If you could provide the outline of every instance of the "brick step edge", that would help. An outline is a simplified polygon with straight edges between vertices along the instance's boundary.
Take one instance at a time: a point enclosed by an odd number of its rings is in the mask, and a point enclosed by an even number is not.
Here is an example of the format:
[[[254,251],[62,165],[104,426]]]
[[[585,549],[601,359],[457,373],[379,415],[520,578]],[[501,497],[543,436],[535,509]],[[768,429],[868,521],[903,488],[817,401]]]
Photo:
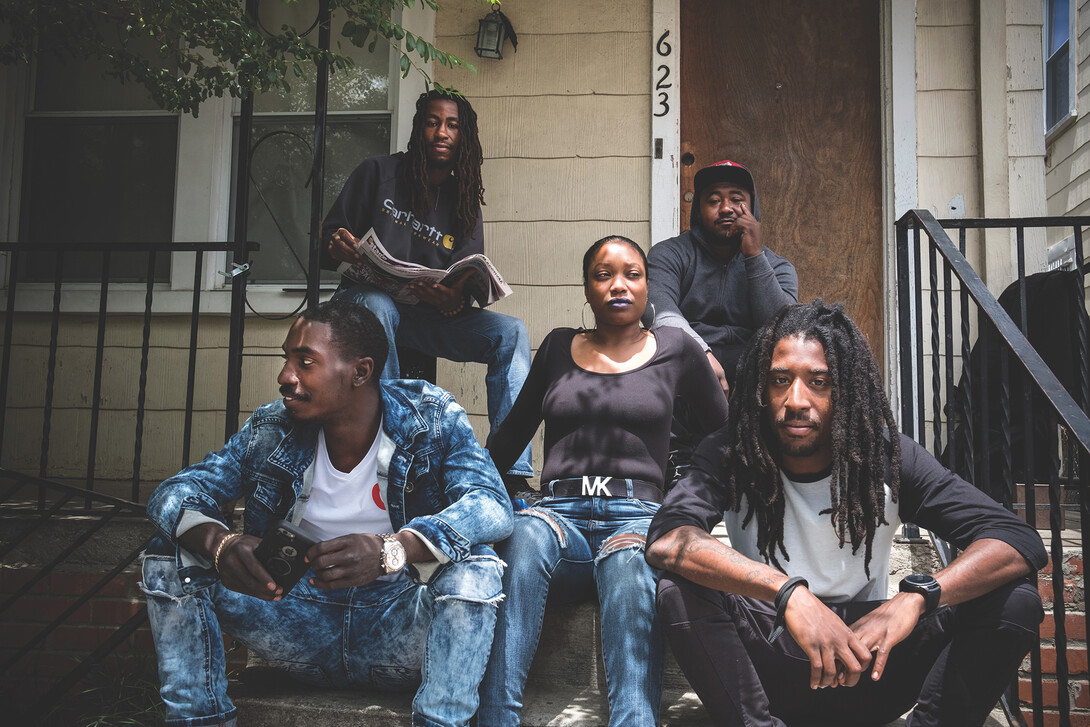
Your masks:
[[[1078,679],[1085,681],[1085,676],[1088,672],[1087,644],[1083,641],[1071,639],[1066,642],[1066,656],[1069,678]],[[1045,678],[1057,674],[1057,649],[1053,639],[1042,639],[1040,645],[1040,666],[1042,674]],[[1028,654],[1023,660],[1021,671],[1024,675],[1028,674],[1031,668],[1030,656]]]
[[[1034,722],[1032,711],[1023,707],[1022,712],[1028,727],[1061,727],[1060,715],[1058,711],[1050,710],[1044,710],[1042,714],[1043,718],[1042,723],[1039,725]],[[1082,711],[1072,710],[1069,715],[1069,723],[1070,727],[1090,727],[1090,711]]]

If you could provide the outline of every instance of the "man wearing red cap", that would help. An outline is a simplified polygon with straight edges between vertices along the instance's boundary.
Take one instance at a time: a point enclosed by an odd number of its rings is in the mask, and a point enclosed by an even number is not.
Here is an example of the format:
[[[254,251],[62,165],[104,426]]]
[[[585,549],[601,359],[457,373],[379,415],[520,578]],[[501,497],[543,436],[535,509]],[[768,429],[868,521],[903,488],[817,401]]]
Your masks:
[[[743,165],[727,160],[700,169],[695,176],[690,231],[655,244],[650,251],[648,276],[649,298],[655,313],[655,326],[674,326],[685,330],[702,345],[725,391],[734,377],[735,364],[747,342],[781,307],[798,301],[798,281],[794,265],[762,245],[759,203],[752,175]]]

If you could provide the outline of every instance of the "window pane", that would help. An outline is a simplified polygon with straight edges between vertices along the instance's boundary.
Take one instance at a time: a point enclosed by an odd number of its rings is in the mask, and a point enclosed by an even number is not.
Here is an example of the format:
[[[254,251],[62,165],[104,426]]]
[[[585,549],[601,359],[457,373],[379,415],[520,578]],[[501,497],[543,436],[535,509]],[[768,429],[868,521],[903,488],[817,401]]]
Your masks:
[[[368,53],[366,48],[359,48],[343,37],[340,32],[345,20],[334,13],[331,23],[331,45],[333,50],[354,60],[355,65],[342,71],[331,70],[328,88],[328,111],[388,110],[389,45],[381,39],[374,53]],[[255,111],[303,113],[314,112],[317,70],[313,63],[302,64],[304,76],[299,78],[289,71],[288,80],[291,87],[290,93],[277,89],[255,96]],[[302,0],[288,4],[280,0],[265,0],[259,4],[259,21],[267,33],[279,34],[283,24],[291,25],[302,35],[315,21],[318,10],[318,0]],[[317,46],[317,27],[306,36]]]
[[[305,282],[309,256],[309,229],[311,210],[310,174],[312,158],[313,122],[310,118],[278,119],[265,117],[254,119],[247,239],[261,243],[261,250],[251,254],[250,283],[299,284]],[[332,204],[351,171],[366,157],[389,152],[390,118],[361,117],[353,118],[338,117],[327,122],[323,216]],[[335,272],[325,272],[323,279],[337,280]]]
[[[1069,18],[1070,0],[1048,0],[1048,56],[1053,55],[1069,38],[1070,31]]]
[[[77,62],[70,59],[66,61],[47,53],[38,56],[36,66],[34,107],[36,111],[89,111],[156,110],[160,109],[149,96],[144,86],[137,83],[120,83],[117,79],[106,75],[107,63],[93,59],[85,59]],[[150,51],[143,54],[149,58],[155,58],[156,54]]]
[[[20,241],[29,243],[70,240],[94,242],[171,242],[172,234],[177,145],[177,120],[173,117],[141,117],[133,118],[28,118]],[[98,280],[100,267],[97,253],[65,255],[65,280]],[[146,256],[136,254],[128,260],[115,256],[111,266],[117,281],[143,281],[146,277]],[[24,280],[53,280],[53,255],[29,255]],[[155,280],[168,281],[169,254],[158,255]]]
[[[1068,46],[1065,45],[1046,62],[1046,129],[1050,129],[1069,114],[1071,101],[1069,93],[1070,85],[1068,76],[1070,69]]]

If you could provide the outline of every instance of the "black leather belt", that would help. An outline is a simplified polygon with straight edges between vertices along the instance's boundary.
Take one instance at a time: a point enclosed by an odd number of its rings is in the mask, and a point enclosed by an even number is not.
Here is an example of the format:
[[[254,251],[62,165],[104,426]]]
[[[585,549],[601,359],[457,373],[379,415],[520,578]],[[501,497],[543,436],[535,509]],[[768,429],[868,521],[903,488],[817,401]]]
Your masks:
[[[592,476],[585,476],[581,478],[571,478],[554,480],[547,483],[544,489],[554,497],[610,497],[631,498],[658,503],[662,503],[663,493],[660,487],[652,483],[635,479]]]

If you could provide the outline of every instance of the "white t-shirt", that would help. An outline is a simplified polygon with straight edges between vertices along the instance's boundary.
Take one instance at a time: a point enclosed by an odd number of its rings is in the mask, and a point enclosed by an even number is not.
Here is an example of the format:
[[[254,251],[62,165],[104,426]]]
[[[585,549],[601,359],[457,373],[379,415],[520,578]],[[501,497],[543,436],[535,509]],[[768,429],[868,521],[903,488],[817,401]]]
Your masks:
[[[888,564],[894,535],[901,524],[897,505],[891,502],[891,490],[885,486],[885,518],[889,524],[878,528],[873,539],[870,580],[864,574],[865,545],[861,544],[856,554],[852,557],[850,542],[845,543],[842,550],[829,514],[817,514],[831,506],[830,485],[831,475],[812,482],[794,482],[781,473],[785,497],[784,546],[791,560],[785,560],[777,550],[777,558],[787,575],[806,577],[811,593],[828,602],[865,601],[885,600],[888,596]],[[760,562],[764,561],[757,548],[757,523],[753,520],[745,530],[741,527],[749,505],[743,497],[740,512],[724,512],[724,522],[733,548],[750,559]]]
[[[313,481],[305,514],[300,523],[302,528],[322,541],[353,533],[379,534],[392,532],[392,525],[387,509],[386,479],[378,477],[378,454],[380,437],[376,436],[375,440],[360,462],[349,473],[342,472],[334,467],[328,456],[324,432],[320,430],[316,450]]]
[[[380,421],[378,433],[372,445],[359,464],[349,473],[340,472],[330,463],[323,430],[319,432],[309,489],[305,498],[301,497],[292,520],[319,542],[351,533],[378,534],[394,532],[389,514],[387,492],[388,470],[395,446],[385,432]],[[428,582],[440,565],[449,562],[449,558],[415,528],[405,527],[401,530],[413,533],[431,552],[435,560],[416,563],[415,568],[423,581]],[[176,538],[199,524],[210,522],[226,528],[222,523],[195,510],[183,509],[176,531]],[[183,548],[180,553],[183,566],[197,565],[208,568],[213,564],[207,559],[193,554]],[[396,573],[380,576],[379,580],[391,581],[406,578],[406,569]]]

